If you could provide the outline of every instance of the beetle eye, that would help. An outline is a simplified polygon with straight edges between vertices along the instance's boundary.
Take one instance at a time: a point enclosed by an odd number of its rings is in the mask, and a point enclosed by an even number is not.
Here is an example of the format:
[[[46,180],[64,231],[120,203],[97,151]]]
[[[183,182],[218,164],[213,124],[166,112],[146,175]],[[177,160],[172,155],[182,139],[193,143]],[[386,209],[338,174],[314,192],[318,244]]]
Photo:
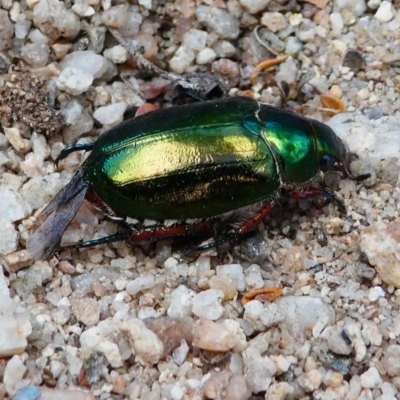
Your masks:
[[[320,161],[320,167],[322,172],[326,172],[330,170],[332,170],[336,160],[331,156],[329,155],[323,155]]]

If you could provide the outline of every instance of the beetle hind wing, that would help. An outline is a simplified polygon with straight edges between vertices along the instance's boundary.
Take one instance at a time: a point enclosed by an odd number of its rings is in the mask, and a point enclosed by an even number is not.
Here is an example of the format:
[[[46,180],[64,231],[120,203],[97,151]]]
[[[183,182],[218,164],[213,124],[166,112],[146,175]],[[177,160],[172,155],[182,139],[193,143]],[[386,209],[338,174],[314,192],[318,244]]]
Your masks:
[[[50,258],[60,243],[62,235],[78,211],[85,197],[88,187],[82,179],[81,171],[78,171],[71,180],[56,196],[39,215],[37,220],[39,225],[33,234],[28,239],[26,247],[28,251],[34,260],[46,259]]]

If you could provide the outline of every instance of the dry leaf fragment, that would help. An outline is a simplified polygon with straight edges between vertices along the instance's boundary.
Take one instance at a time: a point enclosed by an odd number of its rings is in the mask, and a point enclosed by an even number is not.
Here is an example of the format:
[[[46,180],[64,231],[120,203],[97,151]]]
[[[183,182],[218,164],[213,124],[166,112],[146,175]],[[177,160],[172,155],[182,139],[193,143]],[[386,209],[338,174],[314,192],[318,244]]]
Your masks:
[[[250,81],[253,86],[256,82],[256,78],[259,73],[263,71],[265,71],[281,63],[287,59],[287,58],[292,55],[290,54],[282,56],[266,60],[265,60],[261,62],[253,69],[250,80]]]
[[[338,98],[331,95],[323,94],[320,95],[320,100],[322,105],[326,112],[327,112],[332,115],[336,115],[337,114],[346,112],[344,102],[339,99]]]
[[[283,289],[279,287],[269,287],[265,288],[252,290],[244,294],[243,298],[242,299],[242,304],[243,306],[249,302],[249,301],[257,299],[263,302],[271,302],[275,300],[280,297],[281,297]]]

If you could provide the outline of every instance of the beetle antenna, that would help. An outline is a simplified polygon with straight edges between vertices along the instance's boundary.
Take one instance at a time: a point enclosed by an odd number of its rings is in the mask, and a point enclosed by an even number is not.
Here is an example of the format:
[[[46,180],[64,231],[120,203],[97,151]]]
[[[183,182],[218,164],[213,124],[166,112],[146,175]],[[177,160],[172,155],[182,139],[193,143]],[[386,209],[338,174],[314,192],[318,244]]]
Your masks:
[[[341,162],[337,162],[337,169],[344,173],[346,177],[354,181],[359,182],[367,179],[371,177],[371,174],[369,173],[362,174],[357,176],[353,176],[346,166]]]

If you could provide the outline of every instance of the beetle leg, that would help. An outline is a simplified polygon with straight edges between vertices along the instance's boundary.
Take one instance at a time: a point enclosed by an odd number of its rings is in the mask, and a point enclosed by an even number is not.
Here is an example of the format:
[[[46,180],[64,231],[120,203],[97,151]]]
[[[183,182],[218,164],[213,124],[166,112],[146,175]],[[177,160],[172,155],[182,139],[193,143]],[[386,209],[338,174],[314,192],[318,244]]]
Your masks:
[[[180,236],[191,235],[208,230],[212,229],[213,221],[205,221],[198,224],[184,224],[186,223],[179,224],[169,227],[160,226],[154,227],[149,227],[136,230],[133,230],[127,226],[127,232],[120,232],[112,235],[97,239],[81,242],[71,247],[80,248],[86,248],[93,247],[98,245],[121,241],[141,242],[148,241],[154,241],[167,238]]]
[[[311,187],[301,187],[290,191],[289,196],[294,199],[307,199],[320,196],[323,194],[323,189]]]
[[[330,201],[334,200],[338,207],[341,214],[346,212],[345,206],[341,198],[332,190],[326,187],[322,188],[305,187],[307,188],[302,187],[298,189],[292,190],[289,195],[295,199],[305,199],[317,197],[322,196]]]
[[[125,241],[129,239],[130,237],[130,232],[121,232],[116,234],[97,239],[81,242],[71,247],[80,248],[84,248],[93,247],[98,245],[110,243],[120,241]]]
[[[187,225],[176,225],[168,228],[160,226],[161,227],[153,227],[134,232],[130,235],[130,240],[134,242],[151,241],[173,237],[178,236],[182,236],[188,233],[189,230]]]
[[[126,121],[135,118],[136,114],[136,113],[139,108],[138,106],[129,106],[125,111],[123,115],[123,121]]]
[[[237,234],[239,235],[243,235],[250,231],[252,229],[257,225],[270,214],[273,209],[275,205],[275,203],[271,202],[272,203],[268,203],[249,219],[241,226],[237,229]]]
[[[268,203],[243,223],[243,224],[222,236],[221,238],[217,239],[213,242],[197,247],[196,250],[206,250],[212,248],[217,247],[229,241],[236,241],[239,237],[243,236],[258,225],[258,224],[270,214],[274,207],[276,203],[272,202]]]
[[[344,214],[346,213],[346,209],[344,204],[341,198],[332,190],[326,187],[322,190],[322,195],[328,199],[330,200],[334,200],[337,205],[339,209],[340,213]]]
[[[71,145],[67,146],[62,150],[58,156],[55,161],[55,165],[58,166],[58,164],[61,160],[65,159],[68,155],[76,151],[80,151],[82,150],[87,151],[91,151],[94,145],[94,142],[90,142],[86,143],[78,143]]]
[[[156,229],[144,229],[133,233],[129,231],[116,233],[115,235],[106,236],[98,239],[90,240],[85,242],[81,242],[71,247],[80,248],[78,249],[97,246],[109,243],[126,241],[137,242],[152,241],[156,240],[180,235],[184,235],[186,231],[184,226],[179,226],[166,229],[161,227]]]
[[[211,220],[209,220],[194,224],[182,223],[167,227],[163,226],[149,227],[134,231],[130,236],[130,240],[135,242],[146,241],[153,241],[173,237],[190,235],[194,235],[201,232],[211,231],[215,223]]]
[[[139,230],[123,232],[118,233],[114,235],[108,236],[101,238],[80,243],[75,246],[78,248],[85,248],[113,242],[130,240],[132,242],[136,242],[153,241],[166,238],[186,235],[187,234],[193,232],[193,226],[187,224],[183,224],[170,227],[156,227],[144,228]]]

